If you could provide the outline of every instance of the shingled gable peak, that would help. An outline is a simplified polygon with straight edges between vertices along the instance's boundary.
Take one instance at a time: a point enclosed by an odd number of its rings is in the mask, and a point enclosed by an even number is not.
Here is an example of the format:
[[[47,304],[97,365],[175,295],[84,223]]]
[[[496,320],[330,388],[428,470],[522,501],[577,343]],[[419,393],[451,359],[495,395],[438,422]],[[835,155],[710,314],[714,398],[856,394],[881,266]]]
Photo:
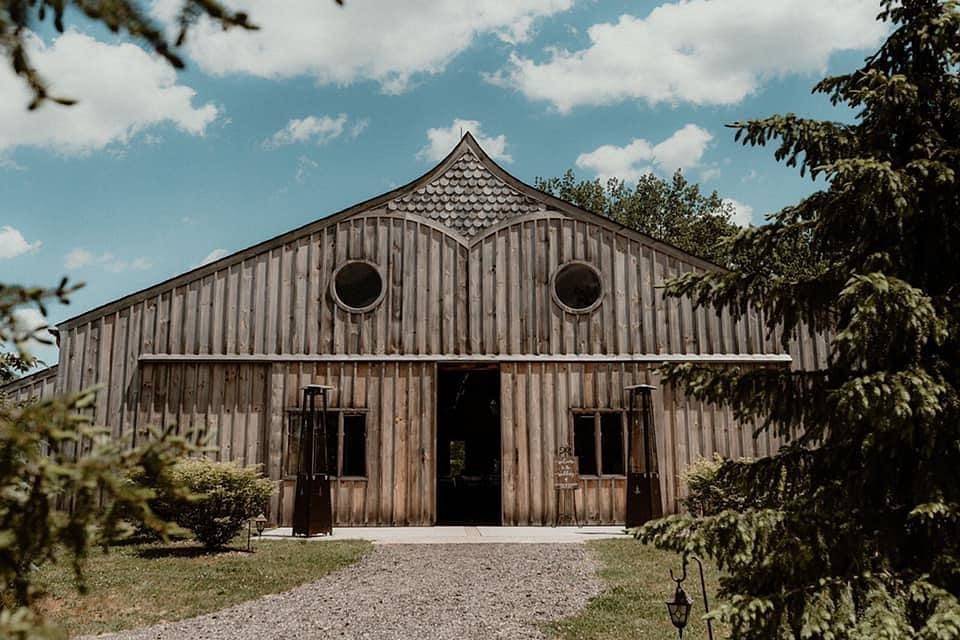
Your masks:
[[[386,206],[389,211],[412,213],[438,222],[469,238],[505,220],[546,209],[544,203],[522,193],[503,178],[507,173],[488,157],[470,133],[466,133],[450,154],[408,191],[389,201]]]

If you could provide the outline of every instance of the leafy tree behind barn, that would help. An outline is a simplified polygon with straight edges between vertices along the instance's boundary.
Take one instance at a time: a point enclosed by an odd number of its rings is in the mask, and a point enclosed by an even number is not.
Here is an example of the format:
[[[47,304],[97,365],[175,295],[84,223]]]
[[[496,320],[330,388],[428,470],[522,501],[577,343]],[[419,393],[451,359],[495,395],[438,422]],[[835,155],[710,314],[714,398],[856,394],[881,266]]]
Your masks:
[[[704,195],[698,184],[690,182],[678,170],[669,181],[648,173],[642,176],[632,188],[623,180],[613,177],[603,184],[599,179],[579,181],[573,171],[569,170],[560,177],[535,179],[535,186],[539,189],[582,208],[605,216],[617,222],[723,266],[730,265],[730,257],[724,247],[718,244],[720,239],[736,232],[739,228],[733,221],[733,205],[723,200],[716,191]]]

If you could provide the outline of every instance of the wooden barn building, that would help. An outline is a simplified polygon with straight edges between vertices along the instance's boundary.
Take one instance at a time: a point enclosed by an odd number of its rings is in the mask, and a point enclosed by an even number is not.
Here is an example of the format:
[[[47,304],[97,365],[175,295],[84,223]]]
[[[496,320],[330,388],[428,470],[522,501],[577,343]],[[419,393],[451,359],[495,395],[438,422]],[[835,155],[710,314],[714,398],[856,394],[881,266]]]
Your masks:
[[[556,516],[554,461],[562,447],[570,447],[579,461],[578,517],[582,523],[621,523],[625,516],[627,451],[625,386],[655,384],[653,421],[664,511],[676,511],[685,491],[680,473],[702,455],[764,457],[780,444],[768,434],[753,438],[753,424],[738,424],[728,411],[695,401],[656,380],[655,367],[666,362],[704,362],[718,365],[812,367],[825,360],[826,346],[820,337],[796,336],[788,353],[781,350],[779,335],[767,336],[756,313],[735,322],[725,313],[693,308],[689,300],[664,299],[659,285],[677,274],[719,268],[676,248],[532,188],[502,170],[468,133],[445,160],[407,185],[59,323],[60,364],[7,385],[6,394],[16,400],[101,385],[93,417],[118,437],[136,438],[148,424],[210,431],[219,459],[259,465],[278,484],[269,518],[290,524],[298,445],[294,419],[305,384],[334,386],[330,399],[334,518],[338,525],[429,525],[450,522],[552,525]]]

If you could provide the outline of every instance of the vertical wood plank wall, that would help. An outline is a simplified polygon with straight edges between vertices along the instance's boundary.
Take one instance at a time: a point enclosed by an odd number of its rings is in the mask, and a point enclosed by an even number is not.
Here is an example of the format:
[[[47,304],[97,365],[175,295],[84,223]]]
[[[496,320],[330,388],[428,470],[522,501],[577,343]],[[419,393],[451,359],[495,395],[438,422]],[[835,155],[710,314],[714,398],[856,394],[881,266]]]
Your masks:
[[[528,362],[501,364],[501,384],[503,492],[503,524],[520,525],[546,525],[555,522],[556,510],[553,472],[554,458],[559,447],[572,445],[572,408],[628,409],[624,386],[635,384],[650,384],[655,382],[650,366],[633,363],[555,363]],[[772,454],[781,444],[774,436],[752,437],[752,425],[739,425],[729,411],[691,399],[667,384],[655,396],[655,423],[664,508],[667,513],[678,511],[680,499],[686,496],[686,488],[681,481],[681,473],[691,463],[702,457],[712,457],[715,452],[728,457],[760,457]],[[581,477],[577,505],[579,520],[593,524],[623,523],[625,514],[625,477],[621,476]]]
[[[285,408],[299,406],[302,386],[314,383],[336,387],[329,399],[331,408],[366,409],[367,442],[366,479],[336,479],[332,482],[335,520],[340,525],[429,525],[435,522],[435,488],[436,482],[435,449],[436,440],[435,409],[435,364],[417,363],[287,363],[273,365],[271,376],[271,397],[283,401],[271,403],[269,422],[270,449],[267,453],[270,477],[281,484],[273,510],[284,524],[291,523],[295,478],[283,475],[282,461],[287,443],[285,436]]]
[[[329,407],[367,410],[367,478],[334,480],[335,521],[342,525],[428,525],[435,522],[436,447],[435,363],[397,363],[284,363],[269,365],[144,365],[136,415],[137,424],[178,424],[181,430],[208,430],[216,459],[263,465],[267,474],[281,486],[271,510],[286,524],[292,516],[293,477],[283,475],[282,462],[287,445],[287,408],[299,406],[302,386],[315,383],[334,386]],[[631,363],[559,363],[529,362],[501,364],[502,522],[511,525],[550,524],[556,518],[552,469],[557,448],[572,444],[572,408],[626,409],[625,385],[654,382],[649,366]],[[726,410],[693,400],[665,385],[660,392],[655,421],[665,511],[674,512],[685,493],[680,474],[692,461],[718,453],[733,457],[759,457],[773,453],[781,444],[773,436],[752,437],[752,425],[739,425]],[[577,509],[580,520],[594,524],[610,524],[624,521],[625,480],[624,476],[582,477]]]
[[[13,382],[3,386],[0,390],[4,400],[17,404],[48,398],[54,395],[57,367],[56,365],[18,379]]]
[[[216,432],[218,458],[263,464],[266,472],[286,488],[280,474],[285,408],[298,405],[297,389],[307,382],[328,382],[339,389],[335,405],[368,408],[368,480],[339,481],[336,492],[337,520],[344,524],[430,524],[434,518],[434,356],[668,355],[781,353],[779,334],[766,335],[758,312],[734,321],[727,312],[693,308],[689,300],[665,299],[659,286],[673,276],[702,269],[702,264],[604,221],[548,212],[520,217],[469,240],[418,216],[374,211],[312,227],[299,236],[210,265],[62,325],[60,363],[55,373],[58,392],[102,385],[93,418],[121,438],[148,424],[172,424]],[[517,451],[504,456],[504,523],[552,523],[552,458],[566,432],[570,406],[619,407],[624,385],[647,372],[646,364],[503,362],[502,439]],[[670,389],[663,389],[662,457],[664,507],[673,512],[684,492],[679,471],[702,454],[764,455],[779,445],[765,436],[754,442],[750,425],[737,426],[728,413],[701,405]],[[367,313],[351,314],[336,306],[328,292],[334,269],[348,259],[366,259],[380,266],[387,290],[381,304]],[[567,314],[554,303],[549,285],[553,271],[569,260],[586,260],[602,272],[604,302],[591,314]],[[581,515],[591,523],[623,520],[622,478],[584,479]],[[789,343],[794,368],[814,368],[826,361],[826,342],[822,336],[799,335]],[[324,355],[420,356],[423,361],[324,363]],[[274,502],[273,514],[289,513],[290,490],[282,490]],[[141,359],[151,355],[178,356],[182,361],[152,362]]]
[[[212,451],[210,455],[217,460],[230,460],[245,465],[265,463],[262,453],[267,431],[269,365],[223,365],[204,363],[189,363],[157,364],[143,363],[141,367],[140,383],[134,395],[135,409],[129,433],[142,437],[145,428],[176,426],[179,434],[193,433],[204,438]]]
[[[63,333],[60,384],[73,389],[85,377],[133,376],[140,355],[272,355],[347,354],[389,355],[556,354],[759,354],[780,352],[779,335],[767,336],[756,311],[734,322],[729,314],[692,306],[689,301],[664,297],[659,285],[669,278],[701,268],[611,226],[550,214],[524,217],[468,242],[424,219],[383,214],[350,218],[264,251],[200,269],[190,278],[153,288],[69,324]],[[383,302],[367,313],[349,313],[334,303],[329,293],[331,274],[343,261],[367,259],[381,268],[387,287]],[[602,272],[605,301],[591,314],[567,314],[554,303],[550,289],[551,274],[568,260],[586,260]],[[822,353],[826,345],[821,338],[809,341],[809,348]]]

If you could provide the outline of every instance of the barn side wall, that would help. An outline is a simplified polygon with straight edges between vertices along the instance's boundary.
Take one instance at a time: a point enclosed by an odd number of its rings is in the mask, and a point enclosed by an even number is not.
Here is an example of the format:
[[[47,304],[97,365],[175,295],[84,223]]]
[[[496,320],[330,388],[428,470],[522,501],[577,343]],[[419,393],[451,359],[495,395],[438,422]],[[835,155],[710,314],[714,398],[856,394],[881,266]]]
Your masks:
[[[300,406],[302,386],[315,383],[331,385],[330,408],[365,410],[367,417],[366,478],[335,479],[333,485],[335,518],[338,525],[430,525],[436,522],[436,362],[345,363],[277,362],[236,365],[181,363],[144,364],[131,418],[135,425],[177,425],[180,432],[206,431],[215,458],[262,465],[265,474],[277,483],[278,491],[271,504],[271,517],[289,525],[293,506],[294,476],[283,468],[291,434],[287,410]],[[652,365],[637,363],[512,362],[501,364],[501,423],[490,427],[501,432],[502,506],[504,525],[551,525],[556,518],[553,466],[557,449],[572,443],[572,409],[625,409],[625,385],[660,382]],[[768,435],[752,438],[752,425],[739,426],[728,411],[693,400],[664,385],[655,393],[655,425],[664,510],[675,512],[686,491],[681,480],[681,471],[698,458],[714,455],[758,457],[774,452],[781,443]],[[593,524],[623,523],[625,510],[625,478],[621,476],[582,477],[577,499],[579,520]]]
[[[778,438],[765,434],[753,439],[752,425],[740,425],[733,418],[729,409],[694,400],[669,385],[662,385],[653,365],[632,363],[557,363],[526,362],[501,365],[501,406],[504,480],[503,501],[504,524],[529,525],[553,524],[556,514],[553,466],[558,447],[572,445],[572,409],[628,409],[624,386],[636,384],[654,384],[654,423],[664,512],[676,512],[687,492],[681,477],[683,470],[701,457],[712,457],[714,453],[736,458],[766,456],[776,451],[781,443]],[[626,481],[624,476],[581,477],[577,504],[579,520],[593,524],[611,524],[624,522]]]
[[[175,425],[179,433],[206,433],[213,458],[260,465],[266,475],[277,483],[278,490],[271,504],[271,513],[290,523],[295,476],[283,468],[291,434],[288,410],[301,406],[301,388],[307,384],[327,384],[335,387],[329,399],[329,408],[362,409],[367,414],[367,478],[334,480],[334,501],[337,524],[427,525],[435,520],[433,498],[435,481],[434,452],[435,441],[434,363],[385,363],[326,363],[214,364],[175,363],[145,364],[139,376],[132,421],[143,438],[142,426]]]
[[[551,214],[516,220],[476,239],[469,247],[431,222],[371,214],[343,220],[277,247],[219,267],[187,281],[115,305],[63,327],[56,389],[71,392],[96,384],[104,386],[95,411],[96,420],[122,433],[130,427],[130,394],[146,361],[159,358],[226,363],[328,355],[463,357],[509,355],[761,356],[782,353],[777,332],[768,337],[756,312],[734,321],[727,312],[692,307],[690,301],[665,298],[660,287],[666,279],[700,268],[610,226]],[[333,270],[347,258],[363,258],[378,264],[384,275],[387,291],[381,304],[368,313],[349,314],[334,303],[328,291]],[[571,259],[588,261],[601,271],[605,283],[604,300],[594,313],[567,314],[551,300],[550,277],[558,266]],[[822,336],[801,336],[791,341],[789,352],[796,367],[811,368],[823,363],[827,346]]]

